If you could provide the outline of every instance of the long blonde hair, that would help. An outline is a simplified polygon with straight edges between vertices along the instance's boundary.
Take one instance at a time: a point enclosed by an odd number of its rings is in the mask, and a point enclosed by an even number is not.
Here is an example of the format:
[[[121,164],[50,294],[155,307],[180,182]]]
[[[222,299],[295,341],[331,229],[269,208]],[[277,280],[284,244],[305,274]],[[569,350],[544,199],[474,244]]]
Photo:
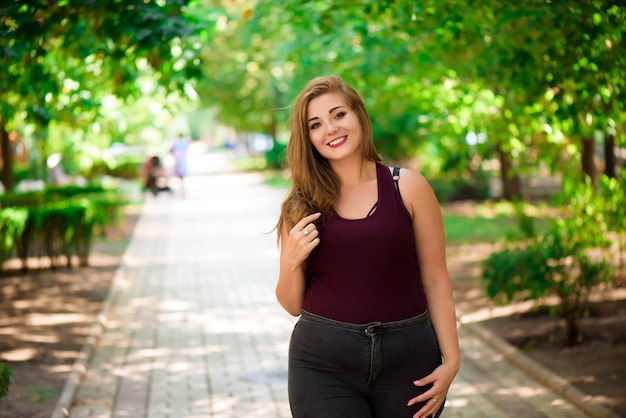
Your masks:
[[[371,122],[362,98],[353,88],[345,84],[339,76],[322,76],[314,79],[308,83],[296,99],[290,115],[291,133],[286,156],[287,164],[291,170],[291,191],[281,205],[281,211],[277,225],[278,238],[279,242],[282,228],[286,226],[290,229],[305,216],[319,211],[321,215],[318,222],[323,222],[333,211],[332,207],[338,197],[340,188],[339,180],[331,168],[327,159],[320,155],[311,143],[307,118],[308,105],[314,99],[328,93],[338,93],[343,96],[351,110],[355,112],[359,120],[362,131],[361,151],[364,160],[379,162],[382,160],[374,146]]]

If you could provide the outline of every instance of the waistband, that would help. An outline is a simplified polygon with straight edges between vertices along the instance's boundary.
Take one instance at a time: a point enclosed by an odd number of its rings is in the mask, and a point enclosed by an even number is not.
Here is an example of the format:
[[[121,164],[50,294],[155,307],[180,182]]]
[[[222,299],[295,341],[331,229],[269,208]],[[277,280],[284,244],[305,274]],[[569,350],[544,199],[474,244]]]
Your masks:
[[[355,324],[338,321],[330,319],[302,310],[300,320],[312,322],[323,325],[331,326],[344,329],[349,331],[364,332],[367,334],[381,333],[423,326],[431,324],[428,310],[419,315],[414,317],[402,320],[390,322],[373,322],[365,324]]]

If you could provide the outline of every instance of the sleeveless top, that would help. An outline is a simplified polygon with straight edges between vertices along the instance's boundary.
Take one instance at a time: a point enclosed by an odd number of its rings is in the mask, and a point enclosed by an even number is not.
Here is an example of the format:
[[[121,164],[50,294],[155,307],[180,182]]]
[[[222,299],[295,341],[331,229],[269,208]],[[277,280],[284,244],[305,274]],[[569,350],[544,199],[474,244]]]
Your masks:
[[[309,255],[305,274],[306,284],[303,305],[305,311],[330,319],[355,324],[365,324],[373,322],[388,322],[407,319],[421,314],[428,308],[422,284],[411,217],[402,200],[388,167],[377,163],[378,203],[373,215],[360,219],[345,219],[336,214],[328,218],[319,228],[320,243]]]

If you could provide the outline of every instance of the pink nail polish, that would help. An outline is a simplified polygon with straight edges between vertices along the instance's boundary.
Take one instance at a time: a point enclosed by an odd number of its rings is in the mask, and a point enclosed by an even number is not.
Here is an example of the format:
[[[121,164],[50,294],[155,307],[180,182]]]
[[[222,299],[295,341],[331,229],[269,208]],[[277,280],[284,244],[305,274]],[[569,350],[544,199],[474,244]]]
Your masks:
[[[420,383],[420,381],[418,380],[416,380],[412,383],[415,385],[419,385]]]

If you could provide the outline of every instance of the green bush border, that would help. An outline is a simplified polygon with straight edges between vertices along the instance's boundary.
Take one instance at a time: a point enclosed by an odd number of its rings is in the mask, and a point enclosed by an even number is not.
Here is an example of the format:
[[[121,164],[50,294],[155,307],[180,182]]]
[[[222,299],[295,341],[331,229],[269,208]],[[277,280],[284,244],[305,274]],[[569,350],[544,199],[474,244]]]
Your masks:
[[[52,268],[63,266],[71,267],[72,256],[77,256],[81,267],[88,265],[94,234],[103,234],[108,226],[119,224],[122,217],[122,209],[128,203],[117,191],[107,190],[99,186],[80,187],[76,186],[67,186],[60,188],[51,188],[37,192],[15,193],[0,196],[0,223],[0,230],[4,239],[0,242],[0,271],[6,260],[15,255],[22,260],[22,269],[27,270],[27,258],[32,257],[38,258],[45,257],[49,258]]]

